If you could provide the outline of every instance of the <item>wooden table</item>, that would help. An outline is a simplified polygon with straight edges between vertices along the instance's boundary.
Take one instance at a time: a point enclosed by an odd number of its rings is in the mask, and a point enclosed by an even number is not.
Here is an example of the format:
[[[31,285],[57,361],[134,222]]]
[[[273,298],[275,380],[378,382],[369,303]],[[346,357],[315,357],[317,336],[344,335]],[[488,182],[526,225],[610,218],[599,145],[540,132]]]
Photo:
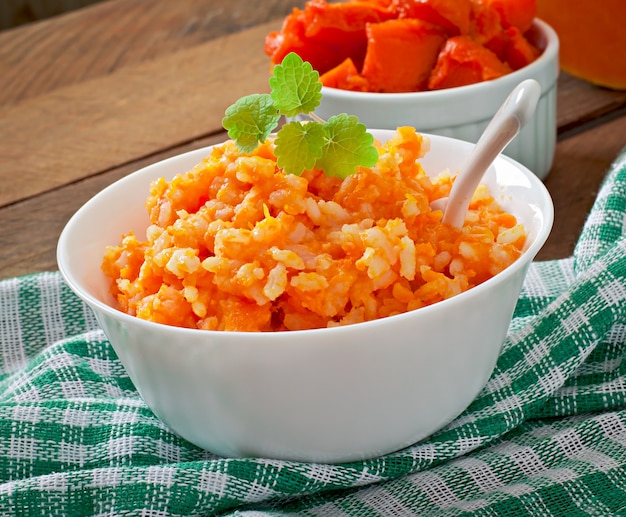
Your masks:
[[[148,164],[179,153],[226,139],[220,122],[225,108],[242,95],[267,90],[268,63],[262,49],[265,34],[280,27],[282,17],[301,0],[266,0],[257,3],[244,0],[110,0],[57,18],[0,32],[0,279],[56,269],[55,249],[59,233],[71,215],[94,194],[112,182]],[[602,89],[562,74],[558,87],[558,142],[554,164],[546,183],[554,199],[556,212],[554,230],[538,259],[569,257],[607,167],[626,144],[626,93]]]

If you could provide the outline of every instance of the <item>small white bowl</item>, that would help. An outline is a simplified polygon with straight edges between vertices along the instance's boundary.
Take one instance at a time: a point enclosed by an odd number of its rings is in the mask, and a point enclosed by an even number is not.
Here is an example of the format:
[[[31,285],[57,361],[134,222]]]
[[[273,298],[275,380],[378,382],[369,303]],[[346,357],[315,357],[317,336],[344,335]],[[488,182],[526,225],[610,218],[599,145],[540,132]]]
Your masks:
[[[383,93],[355,92],[326,87],[322,87],[322,101],[315,113],[325,119],[335,114],[344,113],[356,115],[362,123],[371,128],[395,129],[399,126],[412,126],[421,132],[441,135],[476,142],[499,107],[514,88],[525,79],[533,78],[541,84],[542,92],[535,114],[518,136],[508,145],[504,153],[529,168],[542,180],[546,177],[552,165],[556,142],[556,93],[559,64],[558,60],[559,40],[554,30],[543,21],[536,19],[528,35],[530,41],[543,51],[540,57],[526,67],[494,80],[461,87],[440,90],[409,93]]]
[[[118,311],[108,290],[109,282],[100,269],[105,247],[116,242],[132,228],[140,237],[149,223],[144,206],[150,181],[188,170],[209,153],[207,147],[159,162],[121,179],[92,198],[71,218],[58,240],[58,267],[71,288],[91,307],[140,394],[156,415],[184,438],[219,455],[232,457],[255,456],[318,462],[343,462],[370,458],[403,448],[432,434],[455,418],[468,406],[489,379],[503,343],[527,268],[549,235],[553,218],[553,206],[547,190],[535,175],[509,158],[499,156],[484,178],[495,198],[525,225],[528,236],[526,248],[520,259],[492,279],[456,297],[401,315],[343,327],[275,333],[249,333],[185,329],[145,321]],[[447,168],[454,171],[466,160],[473,144],[432,135],[430,151],[422,162],[427,172],[435,174]],[[371,131],[378,138],[385,141],[392,131]]]

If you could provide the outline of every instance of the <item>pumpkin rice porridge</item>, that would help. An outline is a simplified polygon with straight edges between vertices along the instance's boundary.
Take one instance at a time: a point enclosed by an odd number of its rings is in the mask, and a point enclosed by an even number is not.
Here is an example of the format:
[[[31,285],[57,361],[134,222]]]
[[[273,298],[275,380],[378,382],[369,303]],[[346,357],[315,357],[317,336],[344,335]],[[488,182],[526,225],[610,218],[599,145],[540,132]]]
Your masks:
[[[442,211],[429,208],[432,201],[448,195],[453,180],[447,171],[430,179],[417,161],[428,151],[429,139],[404,126],[386,144],[377,144],[380,159],[373,168],[360,167],[344,180],[326,176],[321,170],[306,171],[300,176],[284,173],[277,165],[271,140],[247,155],[240,152],[232,140],[213,148],[204,162],[168,181],[161,179],[153,182],[146,204],[151,223],[144,238],[131,233],[124,235],[120,245],[107,247],[102,269],[112,280],[112,290],[121,310],[144,319],[170,325],[202,329],[240,331],[275,331],[308,329],[357,323],[409,311],[449,298],[487,280],[514,262],[520,255],[526,237],[524,228],[498,205],[486,187],[478,187],[462,230],[441,223]]]

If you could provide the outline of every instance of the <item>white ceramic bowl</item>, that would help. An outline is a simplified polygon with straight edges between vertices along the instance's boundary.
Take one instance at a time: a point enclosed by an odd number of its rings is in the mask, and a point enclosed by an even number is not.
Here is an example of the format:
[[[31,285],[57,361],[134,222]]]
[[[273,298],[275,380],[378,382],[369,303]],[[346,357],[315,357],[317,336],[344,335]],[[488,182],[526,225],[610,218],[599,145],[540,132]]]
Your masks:
[[[105,245],[118,243],[121,235],[133,228],[139,236],[149,223],[144,208],[150,181],[188,170],[209,153],[205,148],[151,165],[118,181],[89,200],[69,221],[58,242],[58,265],[69,286],[92,308],[139,393],[156,415],[184,438],[215,453],[230,457],[257,456],[307,461],[340,462],[368,458],[400,449],[426,437],[452,420],[468,406],[488,380],[497,359],[528,266],[549,235],[553,218],[553,206],[547,190],[534,174],[508,158],[500,156],[484,178],[497,200],[524,223],[529,237],[525,252],[514,264],[490,280],[458,296],[415,311],[370,322],[336,328],[274,333],[244,333],[184,329],[148,322],[118,311],[108,290],[109,283],[100,270]],[[457,169],[467,157],[473,144],[431,135],[431,150],[423,161],[426,171],[435,174],[446,168]],[[373,131],[383,141],[391,131]]]
[[[531,78],[540,82],[542,92],[535,114],[518,136],[508,145],[504,153],[529,168],[542,180],[546,177],[552,165],[556,142],[556,91],[559,68],[558,56],[559,40],[554,30],[541,20],[536,19],[529,33],[529,40],[544,51],[538,59],[526,67],[494,80],[467,86],[433,91],[409,93],[382,93],[354,92],[326,87],[322,87],[322,101],[315,113],[326,119],[335,114],[344,113],[356,115],[362,123],[371,128],[392,129],[405,125],[416,127],[418,131],[476,142],[492,117],[511,91],[523,80]]]

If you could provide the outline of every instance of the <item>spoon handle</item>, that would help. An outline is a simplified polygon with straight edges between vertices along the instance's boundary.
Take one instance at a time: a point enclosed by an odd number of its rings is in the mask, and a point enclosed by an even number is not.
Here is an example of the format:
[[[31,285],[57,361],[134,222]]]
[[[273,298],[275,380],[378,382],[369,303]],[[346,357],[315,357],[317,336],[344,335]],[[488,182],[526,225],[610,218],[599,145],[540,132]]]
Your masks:
[[[527,79],[514,88],[492,119],[471,152],[468,162],[459,172],[452,187],[442,221],[456,227],[462,227],[470,201],[484,173],[494,160],[533,115],[541,93],[541,87],[535,79]]]

